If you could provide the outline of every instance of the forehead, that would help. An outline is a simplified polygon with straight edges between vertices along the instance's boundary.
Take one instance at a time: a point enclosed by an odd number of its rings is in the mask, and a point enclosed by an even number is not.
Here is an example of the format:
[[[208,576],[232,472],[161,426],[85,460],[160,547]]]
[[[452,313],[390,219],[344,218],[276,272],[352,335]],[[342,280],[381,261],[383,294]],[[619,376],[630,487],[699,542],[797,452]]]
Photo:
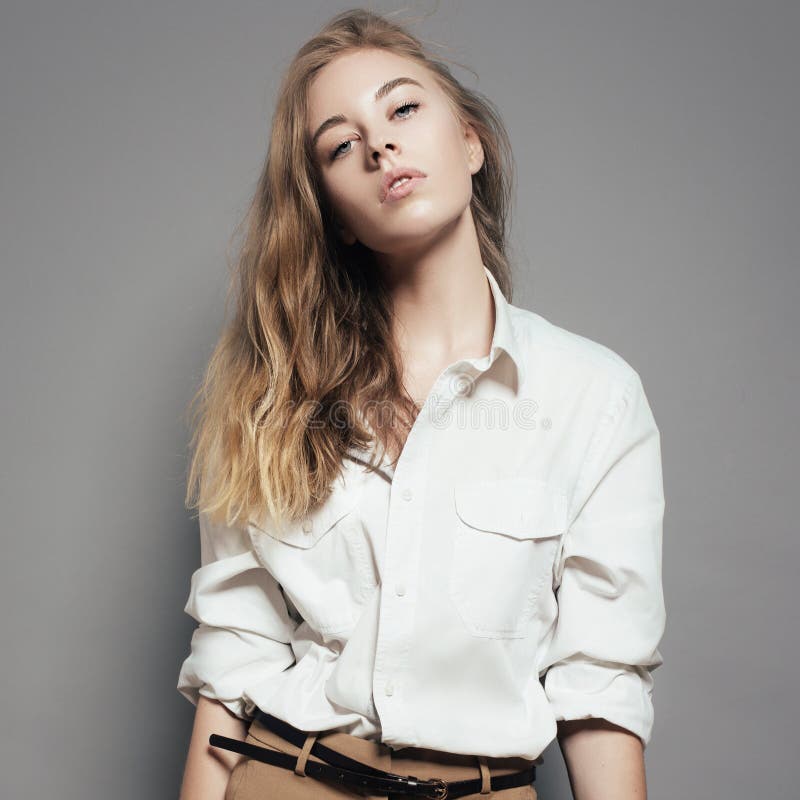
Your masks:
[[[350,106],[373,105],[375,91],[388,80],[403,76],[417,79],[428,91],[436,91],[431,74],[414,61],[386,50],[374,49],[364,49],[346,53],[336,57],[316,74],[308,88],[308,128],[313,129],[327,117],[337,114],[346,114]]]

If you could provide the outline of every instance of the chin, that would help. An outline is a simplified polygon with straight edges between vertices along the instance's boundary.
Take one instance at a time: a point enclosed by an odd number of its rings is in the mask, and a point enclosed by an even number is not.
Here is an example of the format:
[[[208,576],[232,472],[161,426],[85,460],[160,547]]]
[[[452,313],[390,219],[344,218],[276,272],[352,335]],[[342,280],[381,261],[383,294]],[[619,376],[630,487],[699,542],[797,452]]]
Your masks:
[[[370,240],[361,240],[369,248],[374,251],[389,254],[397,253],[412,252],[434,241],[447,232],[448,225],[429,225],[421,225],[401,231],[388,232],[378,240],[374,237]]]
[[[433,240],[445,233],[463,218],[465,211],[469,214],[471,194],[463,198],[439,198],[434,201],[429,198],[421,198],[404,208],[391,209],[389,214],[383,214],[387,209],[380,208],[378,219],[363,217],[367,224],[360,230],[356,231],[357,239],[370,249],[379,252],[388,253],[413,247],[415,242],[422,243],[428,240]]]

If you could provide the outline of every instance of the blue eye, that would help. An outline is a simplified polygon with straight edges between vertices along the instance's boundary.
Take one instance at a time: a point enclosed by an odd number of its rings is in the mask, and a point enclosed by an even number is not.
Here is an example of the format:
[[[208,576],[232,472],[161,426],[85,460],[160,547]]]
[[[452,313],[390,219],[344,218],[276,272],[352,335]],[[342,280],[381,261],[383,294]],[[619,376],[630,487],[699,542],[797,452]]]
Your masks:
[[[395,109],[394,113],[396,114],[400,111],[404,109],[413,109],[416,111],[420,104],[417,102],[406,102]],[[410,113],[409,115],[400,117],[403,119],[409,118],[407,117],[412,115]]]
[[[393,116],[406,109],[411,110],[407,114],[399,116],[399,119],[407,119],[415,113],[420,106],[420,102],[408,101],[394,108]],[[353,141],[348,139],[341,142],[330,152],[330,160],[335,160],[347,154],[348,150],[341,150]]]
[[[349,144],[351,140],[345,140],[336,147],[331,154],[331,158],[334,159],[338,157],[340,150],[344,145]]]

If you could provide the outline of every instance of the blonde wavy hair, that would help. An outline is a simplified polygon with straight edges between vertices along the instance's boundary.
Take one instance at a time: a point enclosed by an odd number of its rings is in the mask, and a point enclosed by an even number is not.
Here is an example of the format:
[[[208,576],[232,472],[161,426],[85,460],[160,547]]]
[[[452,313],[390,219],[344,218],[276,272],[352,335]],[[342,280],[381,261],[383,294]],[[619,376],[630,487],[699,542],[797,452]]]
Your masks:
[[[419,409],[402,384],[402,365],[390,332],[391,306],[371,251],[359,242],[347,247],[336,234],[333,214],[324,196],[307,135],[307,90],[312,79],[331,59],[358,48],[381,48],[412,60],[428,70],[444,91],[458,119],[473,125],[483,145],[484,163],[472,179],[471,207],[484,265],[492,272],[505,296],[511,300],[511,274],[506,255],[506,223],[512,189],[513,161],[508,135],[493,104],[481,94],[461,85],[442,61],[433,58],[403,26],[369,10],[355,8],[338,14],[299,50],[283,75],[271,128],[268,150],[249,208],[233,234],[244,234],[231,267],[224,328],[187,410],[192,452],[185,503],[219,523],[239,525],[266,517],[280,523],[303,516],[325,500],[350,447],[374,451],[380,459],[386,452],[399,453]]]

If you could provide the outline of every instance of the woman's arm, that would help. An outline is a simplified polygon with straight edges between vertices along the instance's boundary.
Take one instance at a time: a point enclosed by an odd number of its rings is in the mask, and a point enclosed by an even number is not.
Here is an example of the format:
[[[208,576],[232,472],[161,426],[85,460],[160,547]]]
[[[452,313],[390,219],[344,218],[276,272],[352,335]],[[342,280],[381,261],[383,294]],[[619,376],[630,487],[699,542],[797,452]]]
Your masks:
[[[295,660],[291,642],[297,623],[290,617],[280,585],[255,557],[247,526],[235,527],[211,522],[206,513],[200,513],[201,565],[192,575],[190,593],[184,610],[199,623],[192,635],[190,653],[181,666],[177,689],[197,707],[179,800],[223,800],[232,770],[241,759],[241,755],[208,745],[209,735],[214,732],[244,741],[248,730],[246,692],[249,687],[266,689],[271,677],[290,667]]]
[[[209,743],[209,736],[213,732],[244,741],[247,733],[247,723],[233,714],[221,703],[201,695],[198,700],[179,800],[223,800],[231,771],[243,756],[220,748],[214,748]]]
[[[616,384],[607,395],[606,408],[586,455],[573,500],[570,525],[564,536],[562,555],[557,566],[558,615],[556,629],[543,662],[545,691],[557,722],[557,734],[576,800],[596,800],[613,797],[617,800],[643,800],[646,796],[643,752],[653,734],[653,672],[664,661],[658,647],[665,628],[666,614],[661,576],[663,512],[665,507],[661,463],[660,435],[638,374],[634,373],[621,391]]]
[[[647,794],[642,742],[637,735],[602,718],[558,721],[558,739],[575,800],[646,800]]]

